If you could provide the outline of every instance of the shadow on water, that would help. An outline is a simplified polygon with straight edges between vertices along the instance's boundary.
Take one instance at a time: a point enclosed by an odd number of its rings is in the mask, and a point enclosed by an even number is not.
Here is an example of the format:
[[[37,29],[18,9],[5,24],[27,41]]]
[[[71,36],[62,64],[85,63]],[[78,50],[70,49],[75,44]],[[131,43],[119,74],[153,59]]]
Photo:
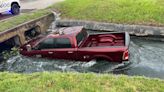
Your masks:
[[[159,78],[164,79],[164,56],[163,58],[164,52],[164,43],[162,42],[151,41],[143,40],[139,40],[135,38],[133,38],[130,44],[130,48],[129,46],[130,52],[130,61],[132,62],[130,65],[126,66],[121,66],[120,64],[114,63],[108,63],[103,61],[101,62],[92,61],[90,62],[83,62],[60,60],[50,60],[46,59],[30,58],[23,56],[19,55],[8,59],[6,63],[0,66],[1,67],[3,67],[3,70],[6,71],[24,73],[40,72],[45,71],[60,71],[64,72],[68,71],[77,72],[87,72],[106,73],[122,74],[131,75],[137,75],[151,77]]]

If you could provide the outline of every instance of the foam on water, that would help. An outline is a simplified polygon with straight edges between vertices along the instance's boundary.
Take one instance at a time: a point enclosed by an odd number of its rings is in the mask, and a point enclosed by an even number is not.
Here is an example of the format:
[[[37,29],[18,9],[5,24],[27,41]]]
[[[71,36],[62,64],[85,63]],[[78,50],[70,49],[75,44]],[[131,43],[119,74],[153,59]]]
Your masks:
[[[20,55],[13,57],[7,60],[6,64],[5,65],[5,70],[8,71],[14,72],[29,73],[35,72],[50,71],[65,71],[82,72],[111,72],[116,68],[118,68],[119,64],[117,63],[111,63],[104,61],[100,61],[98,62],[94,61],[86,62],[76,61],[60,60],[53,60],[45,59],[35,58],[31,58]]]

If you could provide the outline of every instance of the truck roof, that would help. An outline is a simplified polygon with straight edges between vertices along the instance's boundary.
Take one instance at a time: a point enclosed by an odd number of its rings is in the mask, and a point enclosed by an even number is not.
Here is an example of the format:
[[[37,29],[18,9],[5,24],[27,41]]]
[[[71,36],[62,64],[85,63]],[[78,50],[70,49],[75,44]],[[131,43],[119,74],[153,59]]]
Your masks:
[[[77,26],[75,27],[66,27],[58,28],[52,31],[47,37],[53,37],[62,36],[60,37],[66,36],[64,37],[71,36],[75,36],[80,32],[83,30],[83,26]]]

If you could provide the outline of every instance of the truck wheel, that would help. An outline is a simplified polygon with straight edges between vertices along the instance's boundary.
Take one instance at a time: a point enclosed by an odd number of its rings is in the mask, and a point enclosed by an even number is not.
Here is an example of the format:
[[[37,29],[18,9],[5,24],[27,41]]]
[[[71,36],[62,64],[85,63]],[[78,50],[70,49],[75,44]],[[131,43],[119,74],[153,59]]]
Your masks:
[[[11,13],[14,15],[16,15],[20,13],[20,8],[18,4],[12,4],[11,9]]]

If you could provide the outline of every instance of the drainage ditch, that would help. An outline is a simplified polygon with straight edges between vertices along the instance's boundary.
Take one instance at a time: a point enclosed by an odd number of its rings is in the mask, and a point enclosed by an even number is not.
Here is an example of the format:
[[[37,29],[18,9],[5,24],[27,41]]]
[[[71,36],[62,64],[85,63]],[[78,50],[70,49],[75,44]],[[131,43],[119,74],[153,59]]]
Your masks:
[[[69,71],[74,72],[85,72],[104,73],[124,74],[132,76],[136,75],[143,76],[158,78],[164,79],[164,57],[161,55],[164,55],[164,43],[160,41],[147,40],[139,39],[136,37],[132,37],[131,40],[129,50],[130,48],[130,61],[132,62],[130,65],[126,66],[122,66],[118,64],[103,62],[103,61],[98,63],[98,62],[95,61],[87,62],[60,60],[53,60],[45,59],[31,58],[20,55],[9,58],[6,62],[0,65],[1,72],[2,71],[16,72],[23,73],[31,73],[35,72],[52,71],[60,71],[65,72]]]

